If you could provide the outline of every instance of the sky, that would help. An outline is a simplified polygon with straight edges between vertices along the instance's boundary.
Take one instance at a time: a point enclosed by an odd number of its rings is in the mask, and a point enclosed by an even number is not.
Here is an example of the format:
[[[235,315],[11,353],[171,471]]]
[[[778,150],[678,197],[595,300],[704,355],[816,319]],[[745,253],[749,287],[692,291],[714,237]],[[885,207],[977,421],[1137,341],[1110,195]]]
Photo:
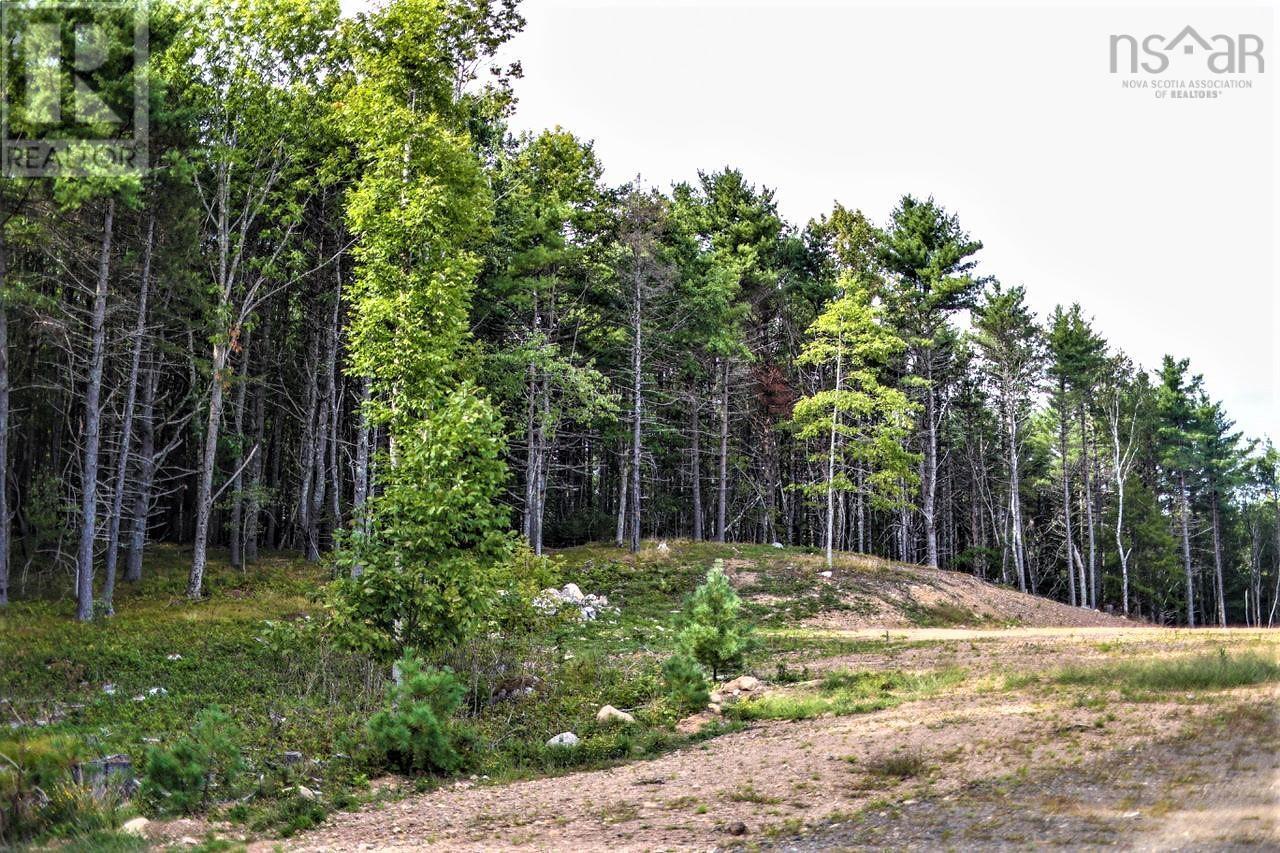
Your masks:
[[[528,24],[502,54],[523,63],[513,127],[534,131],[559,125],[594,143],[611,183],[639,176],[660,188],[730,164],[775,192],[781,212],[798,227],[840,202],[883,224],[901,194],[933,195],[983,244],[980,272],[1026,287],[1029,301],[1043,318],[1059,303],[1079,302],[1108,339],[1140,363],[1154,368],[1165,352],[1189,359],[1246,434],[1280,436],[1280,259],[1277,237],[1280,42],[1274,2],[1234,5],[1070,3],[856,2],[767,3],[527,0],[522,6]],[[1205,37],[1251,35],[1262,39],[1263,73],[1210,74],[1204,51],[1187,38],[1174,49],[1164,74],[1129,73],[1127,53],[1110,73],[1111,35],[1173,37],[1189,24]],[[1152,87],[1207,79],[1248,81],[1251,89],[1220,89],[1214,99],[1180,96],[1208,91]],[[1124,88],[1125,81],[1146,81],[1149,88]]]

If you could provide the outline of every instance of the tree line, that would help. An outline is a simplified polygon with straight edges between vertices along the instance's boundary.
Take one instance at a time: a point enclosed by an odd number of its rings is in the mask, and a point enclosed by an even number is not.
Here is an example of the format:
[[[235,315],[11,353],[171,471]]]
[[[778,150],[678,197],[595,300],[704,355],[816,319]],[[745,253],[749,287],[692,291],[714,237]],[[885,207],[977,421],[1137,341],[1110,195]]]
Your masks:
[[[81,620],[112,611],[117,581],[138,582],[149,542],[170,541],[191,549],[188,596],[200,598],[211,550],[244,568],[272,549],[331,561],[347,581],[411,574],[450,601],[479,593],[472,571],[504,557],[513,531],[533,552],[601,539],[636,551],[643,537],[768,542],[863,552],[965,572],[1069,603],[1178,624],[1272,624],[1280,595],[1280,455],[1271,444],[1244,438],[1185,358],[1143,367],[1102,336],[1079,304],[1037,318],[1023,290],[981,269],[982,245],[939,200],[909,196],[873,216],[845,205],[800,225],[783,219],[772,190],[728,166],[668,188],[608,184],[594,146],[562,128],[520,135],[509,130],[520,66],[496,66],[495,54],[524,24],[513,0],[397,0],[357,17],[341,17],[336,4],[216,0],[203,4],[78,9],[109,33],[131,33],[132,14],[147,15],[152,46],[145,70],[114,54],[96,73],[103,97],[120,96],[144,70],[150,81],[150,167],[144,174],[5,179],[0,195],[0,597],[73,589]],[[8,80],[12,133],[34,141],[43,132],[21,78]],[[52,8],[38,3],[13,12],[36,20]],[[66,39],[80,19],[60,13]],[[21,61],[21,38],[4,47]]]

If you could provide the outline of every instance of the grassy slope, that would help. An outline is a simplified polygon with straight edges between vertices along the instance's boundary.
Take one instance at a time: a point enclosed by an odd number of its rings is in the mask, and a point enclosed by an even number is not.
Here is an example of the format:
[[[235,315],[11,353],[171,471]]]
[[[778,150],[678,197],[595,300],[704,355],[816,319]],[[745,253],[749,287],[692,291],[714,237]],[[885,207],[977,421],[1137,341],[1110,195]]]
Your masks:
[[[141,586],[121,590],[115,617],[85,626],[72,622],[73,602],[66,600],[15,603],[0,618],[0,711],[16,722],[52,721],[41,732],[77,735],[96,754],[127,753],[139,762],[149,742],[168,743],[188,731],[196,712],[218,703],[244,728],[246,755],[257,770],[277,767],[283,750],[296,750],[313,760],[303,771],[332,806],[351,801],[342,793],[360,785],[359,742],[363,722],[380,703],[383,672],[310,644],[282,649],[273,644],[268,624],[301,619],[315,607],[310,597],[326,579],[326,570],[291,557],[267,557],[243,575],[216,563],[208,579],[209,599],[194,605],[183,599],[187,553],[159,546],[153,550]],[[453,663],[471,675],[472,720],[477,736],[472,770],[497,776],[524,776],[652,754],[684,741],[670,729],[677,715],[662,702],[658,667],[673,646],[672,616],[715,559],[724,558],[766,640],[750,667],[771,680],[785,680],[788,673],[773,668],[784,656],[805,658],[886,646],[882,641],[857,641],[792,629],[798,620],[821,612],[882,612],[888,594],[900,624],[934,625],[984,622],[970,609],[934,597],[922,605],[900,594],[921,579],[911,569],[865,558],[843,557],[832,580],[820,579],[818,557],[797,549],[684,542],[662,552],[650,542],[637,558],[599,544],[566,550],[555,555],[561,582],[575,581],[585,592],[605,593],[621,612],[587,624],[562,622],[525,638],[485,638],[460,651]],[[537,694],[515,702],[492,703],[489,698],[515,671],[539,678]],[[604,703],[634,710],[642,726],[625,730],[601,729],[594,721],[595,710]],[[584,737],[578,751],[548,750],[547,737],[567,729]],[[850,707],[871,707],[890,700],[888,686],[880,697],[858,695]],[[27,724],[17,734],[37,731]]]

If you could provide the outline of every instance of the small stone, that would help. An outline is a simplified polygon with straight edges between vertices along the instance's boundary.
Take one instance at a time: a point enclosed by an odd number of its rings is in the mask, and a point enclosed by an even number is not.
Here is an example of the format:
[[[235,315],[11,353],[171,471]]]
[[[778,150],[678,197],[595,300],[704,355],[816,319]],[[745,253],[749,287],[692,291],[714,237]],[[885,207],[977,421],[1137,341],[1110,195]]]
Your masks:
[[[147,695],[152,696],[163,696],[168,694],[167,688],[158,686],[150,688],[147,692]]]
[[[545,744],[549,747],[555,747],[570,748],[578,745],[579,739],[577,735],[571,732],[563,732],[549,739]]]
[[[632,714],[620,710],[611,705],[606,704],[599,709],[596,715],[596,721],[600,724],[610,724],[614,723],[631,724],[636,722]]]
[[[282,763],[286,766],[290,766],[298,764],[303,761],[303,756],[301,752],[297,751],[285,751],[282,756]]]
[[[733,821],[727,825],[726,830],[730,835],[737,836],[742,836],[747,834],[748,830],[747,826],[741,821]]]
[[[200,844],[199,840],[191,836],[184,836],[179,839],[179,845],[194,847]]]
[[[138,816],[127,821],[120,827],[120,831],[125,834],[140,837],[144,837],[146,827],[150,824],[150,820],[145,817]]]
[[[819,571],[819,575],[824,578],[833,578],[833,572],[829,570],[825,570],[820,572]]]
[[[178,661],[183,659],[182,655],[178,653],[172,653],[168,655],[167,654],[166,659],[170,661]]]
[[[583,601],[585,597],[580,588],[575,584],[571,582],[565,584],[561,590],[561,595],[564,600],[574,603],[579,603]]]
[[[776,549],[781,549],[785,547],[782,543],[776,541],[772,543],[772,547]]]
[[[296,792],[299,798],[309,801],[314,801],[317,797],[317,793],[311,789],[302,785],[296,787]]]
[[[706,707],[707,712],[718,716],[722,714],[722,705],[715,703],[711,703]]]

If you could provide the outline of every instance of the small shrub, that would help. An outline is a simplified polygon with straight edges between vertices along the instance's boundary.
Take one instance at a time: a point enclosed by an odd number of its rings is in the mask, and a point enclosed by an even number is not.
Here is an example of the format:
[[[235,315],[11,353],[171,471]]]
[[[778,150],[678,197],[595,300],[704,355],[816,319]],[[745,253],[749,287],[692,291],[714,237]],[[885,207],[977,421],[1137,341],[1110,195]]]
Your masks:
[[[190,734],[179,739],[171,749],[153,747],[147,752],[140,795],[156,812],[188,814],[206,807],[212,787],[219,787],[228,792],[233,789],[237,778],[245,767],[240,747],[242,735],[240,727],[217,706],[210,706],[198,714]]]
[[[62,737],[37,737],[0,743],[0,842],[12,843],[45,831],[59,819],[58,798],[50,793],[70,783],[72,766],[80,755],[80,744],[73,739]]]
[[[906,779],[920,776],[928,770],[928,765],[920,754],[913,752],[905,752],[880,756],[869,760],[865,763],[863,769],[869,774],[876,777],[890,779]]]
[[[698,662],[688,655],[678,654],[668,659],[663,666],[662,672],[665,692],[680,713],[697,712],[708,704],[710,697],[706,676]]]
[[[741,601],[724,574],[722,560],[716,560],[706,577],[687,602],[677,637],[677,644],[682,652],[692,657],[709,669],[714,679],[727,672],[741,667],[746,654],[757,646],[753,630],[741,617]]]
[[[401,680],[388,686],[388,707],[374,715],[367,724],[370,746],[388,765],[402,770],[449,773],[461,768],[462,761],[456,748],[456,741],[461,733],[451,719],[461,705],[465,689],[451,671],[427,669],[415,652],[407,652],[397,663]]]

